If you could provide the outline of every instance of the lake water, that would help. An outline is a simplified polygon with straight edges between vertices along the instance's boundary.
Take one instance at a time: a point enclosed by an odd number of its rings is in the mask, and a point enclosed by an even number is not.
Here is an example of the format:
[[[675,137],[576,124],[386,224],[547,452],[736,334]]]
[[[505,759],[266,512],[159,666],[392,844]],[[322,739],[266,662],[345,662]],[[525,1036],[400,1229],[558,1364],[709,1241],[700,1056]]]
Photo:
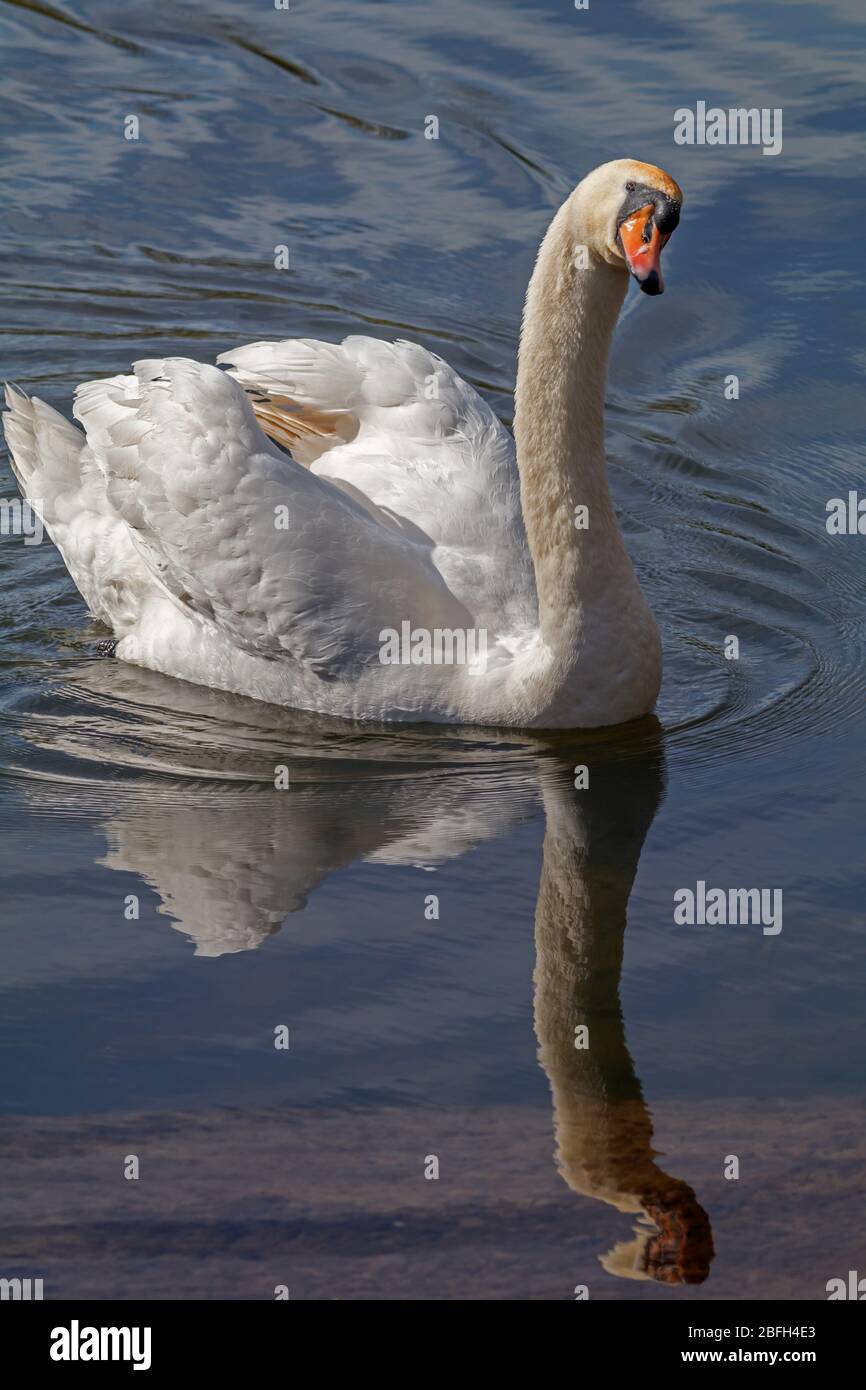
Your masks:
[[[270,1298],[281,1284],[296,1298],[573,1298],[576,1285],[603,1299],[824,1298],[827,1280],[864,1267],[864,1132],[864,537],[827,534],[826,503],[864,485],[864,9],[853,0],[595,3],[582,13],[565,0],[338,3],[200,3],[5,0],[0,11],[5,60],[3,375],[65,410],[75,383],[165,353],[204,357],[260,337],[372,335],[414,338],[450,359],[510,422],[519,313],[536,246],[556,206],[589,167],[624,154],[663,165],[687,196],[658,302],[631,291],[615,345],[607,404],[611,485],[638,573],[662,628],[667,672],[656,720],[587,737],[335,726],[157,677],[112,660],[53,547],[0,542],[0,718],[2,1274],[44,1277],[46,1297]],[[783,151],[674,144],[674,110],[697,103],[782,108]],[[783,929],[675,924],[674,893],[697,885],[783,890]],[[289,767],[291,790],[274,790],[274,765]],[[278,244],[290,247],[291,270],[273,269]],[[123,139],[127,115],[139,116],[140,140]],[[428,115],[439,117],[439,141],[423,138]],[[15,494],[4,454],[2,494]]]

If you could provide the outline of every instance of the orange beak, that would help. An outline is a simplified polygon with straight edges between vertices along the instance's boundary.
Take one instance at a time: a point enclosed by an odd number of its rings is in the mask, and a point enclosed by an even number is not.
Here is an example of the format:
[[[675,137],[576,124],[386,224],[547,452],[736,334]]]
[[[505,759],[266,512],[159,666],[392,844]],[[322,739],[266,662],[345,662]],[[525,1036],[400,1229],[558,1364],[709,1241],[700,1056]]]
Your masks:
[[[650,203],[631,214],[619,225],[618,236],[628,268],[642,290],[649,295],[661,294],[665,288],[660,265],[661,251],[668,238],[660,233],[654,220],[655,204]]]

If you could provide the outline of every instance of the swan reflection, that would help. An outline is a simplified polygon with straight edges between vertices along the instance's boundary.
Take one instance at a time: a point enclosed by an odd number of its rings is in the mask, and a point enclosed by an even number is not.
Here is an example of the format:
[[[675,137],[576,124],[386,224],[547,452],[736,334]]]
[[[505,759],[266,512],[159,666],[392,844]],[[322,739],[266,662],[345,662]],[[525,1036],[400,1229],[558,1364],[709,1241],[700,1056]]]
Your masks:
[[[714,1250],[709,1220],[689,1185],[660,1168],[652,1142],[652,1120],[626,1043],[619,989],[629,899],[642,848],[662,796],[665,769],[658,727],[648,720],[627,734],[586,739],[424,730],[375,732],[286,714],[152,676],[106,663],[86,666],[73,683],[74,698],[32,713],[30,738],[54,764],[85,759],[98,788],[107,785],[100,768],[127,768],[125,791],[109,798],[102,822],[109,849],[100,863],[143,879],[159,895],[161,911],[207,958],[254,949],[308,903],[311,894],[334,872],[362,860],[392,865],[435,867],[504,834],[544,806],[545,832],[535,919],[534,1015],[539,1060],[551,1086],[557,1167],[570,1189],[639,1219],[632,1236],[599,1258],[610,1275],[675,1284],[699,1283],[707,1277]],[[272,773],[278,764],[289,768],[290,790],[275,790]],[[572,777],[576,763],[589,766],[589,786],[577,791]],[[588,1029],[588,1047],[575,1045],[580,1028]]]
[[[688,1184],[667,1174],[654,1160],[652,1121],[627,1045],[619,990],[628,902],[641,850],[662,792],[662,768],[658,755],[638,761],[592,767],[591,791],[577,792],[548,776],[543,792],[546,824],[536,918],[535,1021],[540,1060],[551,1085],[559,1171],[571,1189],[640,1218],[632,1240],[619,1243],[600,1260],[608,1273],[632,1279],[653,1279],[670,1284],[703,1282],[714,1253],[709,1219]],[[588,1033],[588,1047],[578,1033],[584,1027]]]

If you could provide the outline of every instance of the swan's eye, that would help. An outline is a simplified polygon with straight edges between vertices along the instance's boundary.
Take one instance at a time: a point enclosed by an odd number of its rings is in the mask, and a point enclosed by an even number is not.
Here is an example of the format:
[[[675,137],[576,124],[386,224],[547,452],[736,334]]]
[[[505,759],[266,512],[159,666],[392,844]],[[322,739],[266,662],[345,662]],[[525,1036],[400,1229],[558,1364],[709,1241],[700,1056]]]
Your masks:
[[[625,186],[625,190],[630,193],[635,191],[636,187],[636,183],[633,181],[627,181]]]

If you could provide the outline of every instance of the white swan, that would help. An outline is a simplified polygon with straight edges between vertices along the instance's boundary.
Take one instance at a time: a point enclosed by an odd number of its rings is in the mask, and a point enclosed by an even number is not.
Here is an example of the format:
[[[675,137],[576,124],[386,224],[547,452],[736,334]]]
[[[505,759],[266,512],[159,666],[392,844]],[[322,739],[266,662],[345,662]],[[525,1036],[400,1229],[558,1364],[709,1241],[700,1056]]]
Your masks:
[[[477,393],[438,357],[415,344],[350,337],[340,345],[304,340],[253,344],[222,355],[230,371],[180,358],[137,362],[133,373],[81,385],[73,408],[85,434],[36,398],[8,389],[5,428],[19,484],[54,540],[93,615],[113,628],[117,657],[179,678],[286,706],[359,719],[413,720],[551,728],[610,725],[646,714],[654,705],[661,678],[660,638],[623,544],[607,485],[603,436],[604,390],[611,337],[631,272],[647,294],[662,292],[658,253],[677,223],[682,194],[671,178],[654,166],[620,159],[589,173],[560,208],[544,238],[527,295],[520,346],[514,440]]]

